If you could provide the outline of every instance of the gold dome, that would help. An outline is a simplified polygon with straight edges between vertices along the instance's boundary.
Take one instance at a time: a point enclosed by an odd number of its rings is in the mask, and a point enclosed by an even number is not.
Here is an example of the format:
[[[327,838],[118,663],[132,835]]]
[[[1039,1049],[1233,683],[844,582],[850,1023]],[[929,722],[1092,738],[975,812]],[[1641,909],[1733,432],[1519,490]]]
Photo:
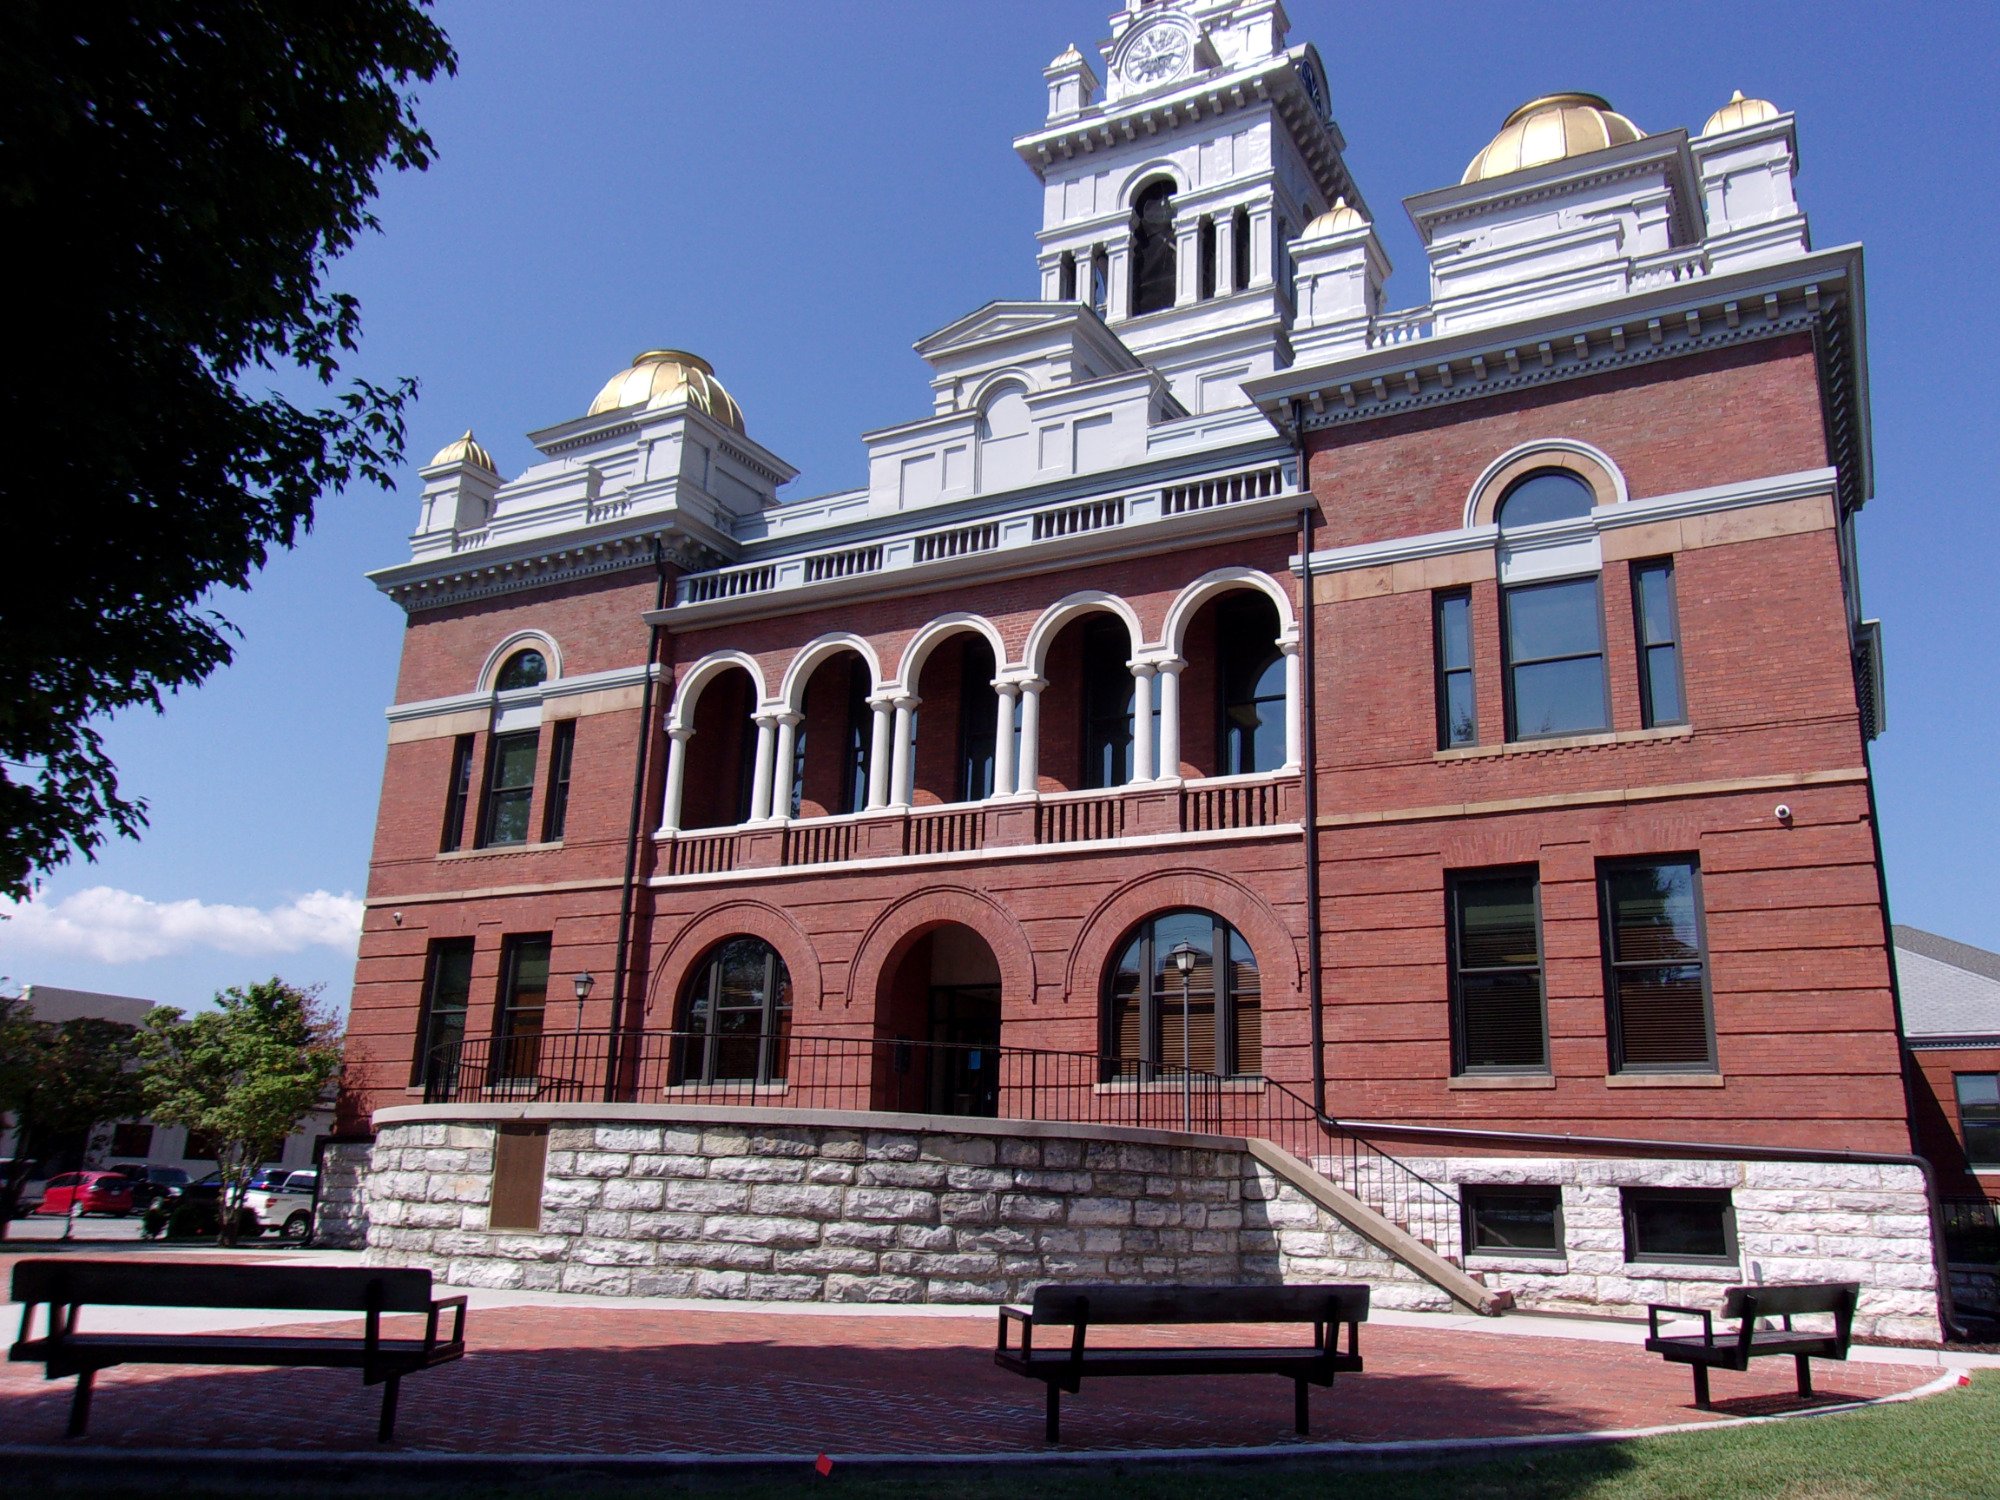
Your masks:
[[[646,350],[633,358],[630,367],[611,378],[592,401],[587,414],[596,415],[634,407],[656,409],[685,404],[697,408],[716,421],[739,432],[746,431],[742,412],[703,358],[684,351],[665,349]]]
[[[1777,118],[1780,112],[1772,102],[1760,99],[1746,99],[1741,90],[1734,90],[1729,102],[1709,117],[1701,133],[1704,138],[1759,124]]]
[[[471,429],[467,429],[463,436],[447,445],[434,456],[426,467],[462,463],[498,474],[497,469],[489,453],[475,438]]]
[[[1343,197],[1336,198],[1333,206],[1313,219],[1306,227],[1301,238],[1309,239],[1337,234],[1368,227],[1370,222]]]
[[[1469,164],[1460,182],[1483,181],[1643,138],[1644,132],[1595,94],[1573,92],[1548,95],[1527,102],[1508,116],[1499,133]]]

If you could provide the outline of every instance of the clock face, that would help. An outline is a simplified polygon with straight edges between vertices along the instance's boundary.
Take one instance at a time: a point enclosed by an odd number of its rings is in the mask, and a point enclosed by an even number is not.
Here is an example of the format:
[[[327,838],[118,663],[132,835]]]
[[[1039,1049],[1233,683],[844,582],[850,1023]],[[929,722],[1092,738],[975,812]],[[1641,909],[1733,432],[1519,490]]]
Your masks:
[[[1303,87],[1316,112],[1323,118],[1329,116],[1324,85],[1318,66],[1309,58],[1301,65],[1300,74]]]
[[[1157,24],[1137,37],[1126,54],[1123,66],[1126,76],[1135,83],[1146,85],[1162,83],[1186,71],[1191,61],[1191,46],[1187,34],[1177,26]]]

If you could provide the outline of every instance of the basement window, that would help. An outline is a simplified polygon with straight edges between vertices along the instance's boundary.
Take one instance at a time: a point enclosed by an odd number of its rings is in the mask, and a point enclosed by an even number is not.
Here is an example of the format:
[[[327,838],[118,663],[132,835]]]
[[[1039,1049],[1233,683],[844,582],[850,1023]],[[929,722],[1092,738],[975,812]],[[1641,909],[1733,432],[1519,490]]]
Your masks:
[[[1461,1186],[1466,1253],[1531,1257],[1560,1258],[1565,1252],[1561,1189],[1554,1186]]]
[[[1626,1188],[1622,1190],[1626,1261],[1734,1265],[1738,1260],[1737,1238],[1730,1192],[1725,1189]]]

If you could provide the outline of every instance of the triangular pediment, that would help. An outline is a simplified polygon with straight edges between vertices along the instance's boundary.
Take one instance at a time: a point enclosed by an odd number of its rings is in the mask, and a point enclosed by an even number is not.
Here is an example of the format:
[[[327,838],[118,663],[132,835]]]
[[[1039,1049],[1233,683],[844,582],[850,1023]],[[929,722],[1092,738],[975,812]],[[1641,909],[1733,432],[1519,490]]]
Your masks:
[[[993,301],[917,341],[914,350],[929,361],[939,356],[963,352],[995,340],[1030,334],[1039,330],[1052,332],[1077,321],[1079,313],[1087,311],[1076,302]]]
[[[919,340],[914,348],[941,377],[958,378],[999,367],[1041,367],[1057,384],[1078,378],[1098,378],[1139,369],[1143,363],[1093,309],[1077,302],[995,301]]]

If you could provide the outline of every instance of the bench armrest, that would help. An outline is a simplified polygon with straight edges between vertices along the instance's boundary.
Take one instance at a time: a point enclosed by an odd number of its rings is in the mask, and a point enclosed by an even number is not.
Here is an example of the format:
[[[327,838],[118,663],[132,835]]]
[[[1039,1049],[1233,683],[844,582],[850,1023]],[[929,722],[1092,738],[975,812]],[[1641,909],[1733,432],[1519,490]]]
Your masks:
[[[1008,1353],[1008,1324],[1010,1320],[1021,1325],[1021,1354],[1025,1357],[1031,1354],[1033,1324],[1031,1315],[1023,1309],[1003,1305],[999,1310],[996,1346],[996,1353]]]
[[[450,1343],[463,1343],[468,1298],[464,1294],[433,1300],[429,1310],[425,1339],[426,1353],[436,1347],[441,1312],[447,1309],[454,1310],[454,1321]]]
[[[1649,1337],[1657,1339],[1659,1335],[1659,1316],[1663,1313],[1678,1314],[1690,1317],[1698,1317],[1703,1323],[1703,1342],[1711,1345],[1714,1341],[1712,1316],[1709,1310],[1670,1304],[1648,1304]]]

